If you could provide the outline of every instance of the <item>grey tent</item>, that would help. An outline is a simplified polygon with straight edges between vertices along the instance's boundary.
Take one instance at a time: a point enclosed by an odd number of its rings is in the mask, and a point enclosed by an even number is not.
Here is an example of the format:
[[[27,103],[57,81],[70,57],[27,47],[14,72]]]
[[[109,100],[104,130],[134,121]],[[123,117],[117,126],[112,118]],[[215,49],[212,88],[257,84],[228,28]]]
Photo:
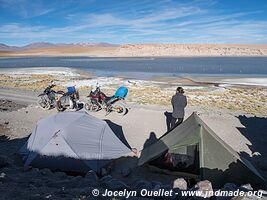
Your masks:
[[[131,150],[117,137],[105,121],[96,118],[84,112],[66,112],[53,115],[40,120],[35,127],[31,135],[25,145],[20,149],[20,153],[24,155],[25,161],[25,165],[31,165],[42,168],[48,168],[56,170],[79,172],[85,172],[91,169],[97,171],[106,164],[112,160],[128,154]]]
[[[229,181],[237,184],[250,183],[256,186],[261,186],[264,184],[264,180],[257,170],[253,167],[251,163],[242,157],[221,139],[216,134],[216,133],[207,126],[196,113],[193,113],[184,123],[170,131],[153,144],[142,150],[138,165],[148,164],[158,171],[179,175],[179,170],[181,175],[189,175],[189,177],[196,177],[201,180],[206,179],[211,181],[215,187],[220,187]],[[172,161],[170,165],[170,160]]]

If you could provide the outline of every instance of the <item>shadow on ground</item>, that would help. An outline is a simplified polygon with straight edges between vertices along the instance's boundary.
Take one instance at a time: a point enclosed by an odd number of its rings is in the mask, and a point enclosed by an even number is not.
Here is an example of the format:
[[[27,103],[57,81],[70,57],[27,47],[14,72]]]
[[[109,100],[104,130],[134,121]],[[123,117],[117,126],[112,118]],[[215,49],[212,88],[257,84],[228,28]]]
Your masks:
[[[252,143],[248,145],[251,150],[254,154],[251,158],[247,153],[241,152],[241,156],[252,162],[260,172],[266,179],[266,172],[267,168],[266,164],[267,156],[267,150],[266,146],[267,136],[267,119],[265,118],[238,116],[238,118],[244,127],[237,129]],[[162,173],[154,172],[149,169],[147,165],[137,167],[138,159],[137,157],[123,157],[118,159],[114,163],[114,171],[111,172],[111,175],[115,178],[122,180],[131,185],[132,183],[141,179],[149,181],[160,182],[164,184],[171,184],[176,179],[181,176]],[[28,138],[10,139],[5,136],[0,136],[0,150],[1,154],[9,158],[14,158],[14,160],[20,167],[21,163],[17,159],[16,153],[24,144]],[[201,169],[210,176],[212,182],[212,178],[221,177],[226,177],[227,179],[224,183],[226,183],[230,180],[234,183],[238,181],[238,176],[231,179],[228,179],[230,175],[234,172],[239,171],[240,167],[240,163],[239,162],[235,163],[231,163],[225,171],[220,170],[216,169]],[[130,148],[130,146],[124,136],[123,131],[121,126],[110,121],[111,120],[105,120],[113,131],[122,142]],[[158,139],[153,131],[151,132],[149,137],[144,144],[144,149],[151,145],[158,141]],[[121,171],[126,168],[130,168],[133,172],[129,174],[130,175],[125,177],[121,175]],[[220,188],[224,186],[221,185],[213,188]]]
[[[239,154],[251,162],[260,172],[264,177],[267,181],[267,149],[266,145],[267,139],[267,118],[256,117],[256,116],[252,117],[242,116],[241,115],[236,118],[238,118],[240,122],[244,127],[238,128],[239,132],[249,140],[251,144],[247,144],[252,153],[252,157],[245,152],[242,152]]]
[[[172,114],[171,112],[165,111],[164,114],[166,118],[166,122],[167,132],[171,130],[171,126]]]
[[[238,160],[229,164],[227,169],[223,170],[216,168],[211,169],[205,168],[200,168],[200,178],[204,173],[207,179],[214,183],[216,182],[218,184],[213,187],[218,189],[223,187],[227,183],[234,183],[238,186],[249,183],[251,183],[254,189],[261,188],[266,188],[266,184],[253,173],[253,167],[250,169],[246,168],[243,163],[246,163],[245,159],[250,161],[255,167],[259,172],[261,176],[266,179],[266,177],[264,174],[266,171],[267,150],[266,146],[267,136],[267,119],[254,117],[252,118],[248,118],[244,116],[239,116],[239,120],[246,128],[239,128],[239,131],[253,144],[248,146],[255,155],[251,157],[244,152],[240,152],[240,160]],[[173,180],[180,176],[175,176],[172,170],[166,169],[164,162],[164,155],[168,151],[168,147],[162,142],[158,140],[163,137],[169,133],[169,131],[159,138],[156,138],[155,134],[151,132],[149,137],[144,144],[144,148],[146,148],[156,143],[157,143],[157,148],[154,147],[149,150],[153,153],[158,150],[159,152],[158,156],[154,157],[153,160],[149,160],[146,164],[152,164],[152,161],[161,157],[163,158],[160,162],[162,163],[161,166],[155,166],[164,170],[158,170],[162,173],[166,173],[170,174],[168,178],[170,180],[173,176]],[[168,122],[168,116],[170,116],[170,113],[165,112],[166,122]],[[141,151],[141,159],[143,155]],[[248,166],[250,166],[247,162]]]

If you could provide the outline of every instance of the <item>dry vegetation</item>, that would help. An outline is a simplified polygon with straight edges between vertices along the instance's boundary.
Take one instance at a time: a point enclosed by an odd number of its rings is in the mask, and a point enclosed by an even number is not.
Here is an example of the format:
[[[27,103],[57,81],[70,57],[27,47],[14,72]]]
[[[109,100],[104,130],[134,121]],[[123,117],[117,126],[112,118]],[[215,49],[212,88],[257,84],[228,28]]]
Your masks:
[[[259,114],[267,117],[267,99],[266,97],[267,93],[267,89],[263,89],[255,88],[249,90],[249,92],[244,88],[229,88],[222,91],[212,91],[202,90],[204,91],[188,90],[186,93],[188,100],[189,105],[194,106],[199,106],[205,108],[217,108],[228,109],[234,111],[240,111],[244,112],[248,114]],[[148,87],[144,88],[130,88],[129,101],[136,102],[142,104],[154,104],[161,105],[165,106],[170,105],[170,101],[173,91],[167,90],[163,90],[159,87]]]
[[[201,90],[189,89],[185,91],[188,98],[189,105],[194,106],[199,106],[205,108],[217,108],[228,109],[234,111],[240,111],[251,114],[267,116],[267,88],[222,88],[218,89],[211,88],[211,89]],[[1,74],[0,77],[0,86],[6,88],[17,88],[31,90],[42,90],[53,81],[56,83],[67,83],[72,78],[64,79],[49,75],[30,75],[10,76]],[[170,105],[170,99],[173,94],[174,90],[163,88],[160,86],[133,86],[135,85],[129,87],[129,94],[126,101],[142,104],[154,104],[162,106],[166,106]],[[109,95],[113,95],[117,86],[114,82],[114,85],[104,86],[103,85],[102,90]],[[86,93],[92,88],[89,86],[79,87],[80,91]],[[64,86],[57,86],[54,90],[65,90]]]

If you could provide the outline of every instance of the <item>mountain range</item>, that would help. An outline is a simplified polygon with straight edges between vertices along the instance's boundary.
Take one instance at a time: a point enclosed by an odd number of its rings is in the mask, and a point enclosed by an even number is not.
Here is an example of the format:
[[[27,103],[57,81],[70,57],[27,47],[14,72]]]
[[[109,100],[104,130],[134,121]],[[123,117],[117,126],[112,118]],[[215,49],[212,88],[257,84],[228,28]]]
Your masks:
[[[21,47],[15,46],[9,46],[5,44],[0,44],[0,57],[4,56],[87,56],[110,57],[144,57],[159,56],[163,57],[176,56],[174,57],[181,56],[252,56],[267,56],[267,44],[197,44],[127,44],[119,45],[107,43],[56,43],[56,44],[44,42],[39,42],[37,43],[32,43]]]
[[[86,43],[88,42],[82,43],[56,43],[56,44],[45,42],[37,42],[35,43],[31,43],[27,45],[19,47],[17,46],[11,46],[1,43],[0,44],[0,51],[15,51],[19,50],[36,49],[45,48],[64,47],[116,47],[120,45],[114,44],[101,42],[99,43]]]

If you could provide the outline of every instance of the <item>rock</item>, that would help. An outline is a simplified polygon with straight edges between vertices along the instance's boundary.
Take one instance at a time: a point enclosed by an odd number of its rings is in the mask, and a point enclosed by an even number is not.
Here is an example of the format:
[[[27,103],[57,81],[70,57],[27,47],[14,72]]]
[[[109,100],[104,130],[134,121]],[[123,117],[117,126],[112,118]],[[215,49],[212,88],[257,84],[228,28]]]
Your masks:
[[[177,178],[179,179],[174,180],[173,185],[174,190],[175,188],[179,188],[181,190],[187,190],[187,181],[186,183],[185,179],[181,178]]]
[[[0,179],[5,178],[6,175],[3,171],[0,175]]]
[[[88,179],[92,181],[96,181],[95,182],[99,180],[99,179],[96,173],[92,170],[91,170],[88,172],[87,173],[85,177],[85,179]]]
[[[108,171],[104,168],[103,169],[102,167],[100,172],[101,176],[105,176],[108,175]]]
[[[51,193],[50,195],[45,196],[46,199],[50,199],[52,197]]]
[[[104,182],[104,185],[111,190],[115,190],[113,191],[118,190],[129,189],[129,186],[127,185],[123,182],[116,179],[112,179],[106,182]]]
[[[55,189],[64,187],[66,190],[66,188],[69,189],[76,187],[78,185],[77,182],[68,180],[50,180],[50,181],[46,183],[46,186],[51,188],[55,188]]]
[[[251,155],[254,156],[261,156],[261,153],[259,152],[255,152]]]
[[[6,167],[9,163],[8,157],[4,156],[5,155],[0,155],[0,168]]]
[[[18,178],[13,176],[8,173],[8,174],[4,172],[1,172],[0,175],[0,187],[2,190],[1,186],[2,187],[4,183],[10,183],[13,185],[14,182],[18,184],[20,183],[18,182],[20,182]],[[1,200],[1,195],[0,198]],[[7,185],[9,184],[5,184]]]
[[[73,182],[77,185],[83,180],[85,179],[81,176],[76,176],[72,178],[71,181]]]
[[[152,187],[152,190],[155,191],[159,191],[161,189],[161,185],[156,185]]]
[[[32,168],[32,166],[31,166],[25,165],[27,166],[23,166],[22,171],[26,172],[31,170]]]
[[[131,169],[129,168],[123,168],[121,171],[121,175],[124,177],[126,177],[130,175],[131,173]]]
[[[32,168],[31,172],[32,171],[34,173],[38,173],[39,175],[40,171],[38,168]]]
[[[87,187],[90,186],[96,186],[100,183],[98,183],[99,179],[96,173],[92,170],[88,171],[90,172],[87,172],[86,176],[81,180],[80,185],[81,186],[82,186],[86,185]]]
[[[264,193],[261,193],[263,194],[258,196],[256,195],[249,196],[246,194],[243,196],[237,196],[232,198],[231,200],[254,200],[265,199],[263,195],[264,195]],[[265,194],[266,195],[266,192]]]
[[[172,189],[172,185],[168,184],[164,185],[163,184],[161,188],[167,190],[171,190]]]
[[[241,185],[240,187],[241,191],[242,189],[246,189],[244,190],[247,191],[253,190],[252,186],[249,184],[244,184],[246,185]]]
[[[10,123],[7,121],[5,121],[4,124],[7,125]]]
[[[205,181],[201,181],[196,184],[195,187],[196,188],[200,191],[212,191],[213,190],[211,182],[207,180],[203,180]]]
[[[34,186],[39,188],[43,186],[43,181],[41,180],[37,181],[35,181]]]
[[[47,168],[43,168],[45,169],[40,170],[40,173],[43,175],[47,175],[51,174],[51,170]]]
[[[139,192],[143,189],[152,190],[152,185],[150,184],[151,183],[143,180],[139,180],[141,181],[137,181],[135,184],[134,183],[133,190],[137,190],[135,191]]]
[[[83,188],[79,188],[79,192],[78,193],[80,196],[84,196],[85,198],[80,198],[82,199],[80,200],[85,199],[87,198],[85,197],[90,195],[93,193],[91,193],[89,189],[88,191],[88,187],[81,187]]]
[[[181,196],[175,195],[177,194],[175,193],[179,191],[176,191],[172,188],[172,185],[164,185],[160,188],[163,189],[165,190],[163,191],[172,191],[171,196],[165,196],[161,198],[164,200],[172,200],[176,199],[183,200],[188,199],[186,198],[188,197],[184,198]],[[177,190],[179,190],[178,188]]]
[[[103,177],[99,180],[102,182],[106,182],[112,179],[112,176],[108,175]]]
[[[263,190],[261,189],[257,191],[263,196],[266,197],[267,195],[267,190]]]
[[[53,174],[59,178],[65,178],[66,177],[66,173],[62,172],[56,172]]]
[[[152,190],[156,190],[154,191],[161,189],[162,185],[162,183],[161,182],[153,181],[151,183]]]
[[[226,183],[223,188],[222,190],[227,191],[234,191],[238,188],[237,187],[234,183]]]
[[[202,195],[199,196],[206,197],[210,197],[212,196],[210,191],[213,191],[212,185],[210,181],[206,180],[202,181],[201,181],[197,183],[197,184],[193,187],[199,191],[202,191]]]
[[[26,197],[28,197],[28,199],[33,200],[46,200],[46,198],[45,197],[40,195],[41,194],[30,194]]]

